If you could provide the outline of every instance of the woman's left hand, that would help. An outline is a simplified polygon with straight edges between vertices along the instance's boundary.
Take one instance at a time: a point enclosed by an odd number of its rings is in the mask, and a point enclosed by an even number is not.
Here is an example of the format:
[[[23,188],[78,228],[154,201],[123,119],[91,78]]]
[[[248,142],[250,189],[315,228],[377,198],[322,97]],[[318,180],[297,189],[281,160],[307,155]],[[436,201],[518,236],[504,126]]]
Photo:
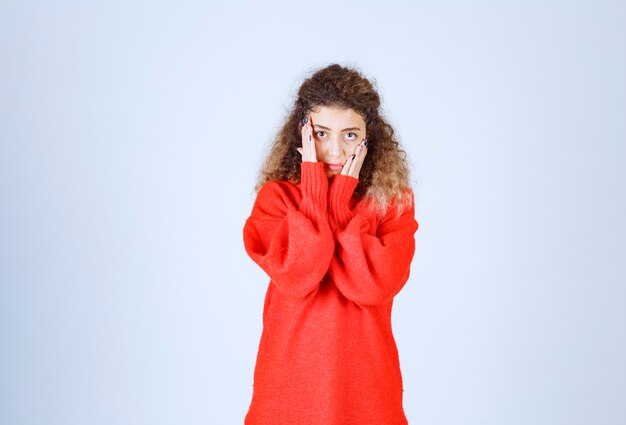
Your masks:
[[[344,165],[340,173],[340,174],[354,177],[358,179],[359,174],[365,157],[367,153],[367,139],[363,139],[361,143],[356,147],[354,154],[350,156]]]

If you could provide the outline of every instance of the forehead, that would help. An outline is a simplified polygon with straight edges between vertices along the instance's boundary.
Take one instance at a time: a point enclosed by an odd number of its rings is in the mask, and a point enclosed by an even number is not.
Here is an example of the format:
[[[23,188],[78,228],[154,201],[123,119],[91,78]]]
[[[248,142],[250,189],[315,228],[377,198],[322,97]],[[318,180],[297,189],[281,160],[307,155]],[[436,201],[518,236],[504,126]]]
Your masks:
[[[311,114],[313,124],[319,124],[331,127],[343,127],[348,125],[358,127],[364,128],[365,124],[364,120],[357,112],[352,109],[327,106],[318,106]]]

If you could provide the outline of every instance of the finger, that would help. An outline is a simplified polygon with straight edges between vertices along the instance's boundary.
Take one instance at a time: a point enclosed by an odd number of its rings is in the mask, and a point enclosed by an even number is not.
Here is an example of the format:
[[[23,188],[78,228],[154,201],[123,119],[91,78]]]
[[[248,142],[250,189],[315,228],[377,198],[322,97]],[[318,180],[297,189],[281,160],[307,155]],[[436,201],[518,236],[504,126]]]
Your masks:
[[[355,156],[355,154],[353,154],[347,159],[340,173],[341,174],[345,175],[349,175],[350,167],[351,169]]]
[[[349,175],[353,175],[353,171],[354,167],[355,159],[359,150],[360,145],[361,147],[362,141],[361,143],[355,147],[354,153],[348,158],[348,159],[342,170],[342,174]],[[345,169],[345,174],[344,172]]]
[[[307,126],[304,124],[302,124],[300,128],[301,130],[301,138],[302,144],[304,147],[305,142],[307,139]]]
[[[309,116],[307,121],[308,133],[309,160],[312,162],[317,162],[316,150],[315,139],[313,136],[313,125],[311,117]]]
[[[348,171],[348,175],[354,177],[358,177],[358,173],[359,169],[358,165],[359,161],[359,154],[358,152],[354,154],[355,156]],[[359,150],[358,148],[357,151]]]
[[[367,148],[363,140],[356,149],[355,158],[352,163],[349,171],[348,175],[358,178],[364,159],[367,153]]]
[[[303,145],[299,148],[299,151],[302,155],[302,160],[304,161],[308,161],[310,156],[309,152],[308,131],[306,123],[303,123],[303,124],[301,128],[301,145]]]

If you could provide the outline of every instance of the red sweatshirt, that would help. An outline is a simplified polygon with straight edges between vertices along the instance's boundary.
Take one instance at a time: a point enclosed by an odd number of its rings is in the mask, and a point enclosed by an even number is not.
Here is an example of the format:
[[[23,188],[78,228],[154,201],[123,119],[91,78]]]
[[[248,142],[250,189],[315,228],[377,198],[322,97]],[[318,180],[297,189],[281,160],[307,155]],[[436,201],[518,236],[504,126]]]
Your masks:
[[[250,216],[245,223],[243,231],[244,245],[248,254],[270,277],[263,308],[263,328],[255,367],[252,400],[245,419],[246,425],[399,425],[408,423],[402,406],[403,386],[397,348],[392,332],[391,317],[393,298],[407,281],[415,248],[414,235],[418,228],[413,205],[396,218],[394,205],[383,218],[366,209],[364,201],[356,202],[352,195],[358,183],[358,178],[342,175],[326,176],[323,162],[303,162],[301,166],[301,182],[273,181],[267,183],[259,190]]]

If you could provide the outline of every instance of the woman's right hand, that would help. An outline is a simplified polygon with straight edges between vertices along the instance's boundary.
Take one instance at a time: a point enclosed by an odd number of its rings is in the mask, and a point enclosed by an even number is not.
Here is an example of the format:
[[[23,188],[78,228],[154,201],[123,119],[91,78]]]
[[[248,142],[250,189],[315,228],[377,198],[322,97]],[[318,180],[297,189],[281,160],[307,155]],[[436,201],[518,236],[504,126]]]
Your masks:
[[[307,115],[305,124],[301,127],[301,139],[302,147],[297,148],[298,152],[302,154],[302,162],[317,162],[315,143],[315,140],[313,136],[313,129],[311,119]]]

